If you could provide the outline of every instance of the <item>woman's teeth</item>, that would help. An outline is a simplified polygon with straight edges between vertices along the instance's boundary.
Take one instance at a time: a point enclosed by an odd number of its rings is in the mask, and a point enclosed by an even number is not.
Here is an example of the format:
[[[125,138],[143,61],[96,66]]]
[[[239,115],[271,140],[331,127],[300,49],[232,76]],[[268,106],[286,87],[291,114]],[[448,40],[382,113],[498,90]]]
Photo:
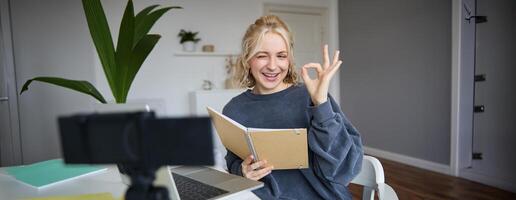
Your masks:
[[[269,78],[274,78],[280,73],[263,73],[263,75]]]

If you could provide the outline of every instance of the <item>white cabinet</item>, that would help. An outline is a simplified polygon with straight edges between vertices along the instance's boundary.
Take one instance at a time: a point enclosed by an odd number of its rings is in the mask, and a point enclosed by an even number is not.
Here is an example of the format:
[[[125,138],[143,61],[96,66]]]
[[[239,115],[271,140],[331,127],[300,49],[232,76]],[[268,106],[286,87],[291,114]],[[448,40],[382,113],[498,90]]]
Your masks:
[[[192,115],[197,116],[208,116],[208,113],[206,107],[209,106],[218,111],[222,112],[223,107],[234,97],[242,93],[245,89],[237,89],[233,90],[203,90],[190,92],[189,96],[190,100],[190,110]],[[226,163],[224,157],[227,152],[225,148],[221,142],[214,128],[213,129],[213,133],[215,168],[221,170],[227,170]]]

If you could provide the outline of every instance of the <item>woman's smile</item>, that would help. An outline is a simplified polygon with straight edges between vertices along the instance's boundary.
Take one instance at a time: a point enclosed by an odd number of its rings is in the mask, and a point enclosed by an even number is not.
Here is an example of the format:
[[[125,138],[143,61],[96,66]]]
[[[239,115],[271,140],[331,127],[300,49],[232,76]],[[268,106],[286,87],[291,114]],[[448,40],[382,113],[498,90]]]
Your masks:
[[[272,82],[276,81],[278,76],[281,73],[262,73],[263,77],[264,76],[267,81],[271,81]]]

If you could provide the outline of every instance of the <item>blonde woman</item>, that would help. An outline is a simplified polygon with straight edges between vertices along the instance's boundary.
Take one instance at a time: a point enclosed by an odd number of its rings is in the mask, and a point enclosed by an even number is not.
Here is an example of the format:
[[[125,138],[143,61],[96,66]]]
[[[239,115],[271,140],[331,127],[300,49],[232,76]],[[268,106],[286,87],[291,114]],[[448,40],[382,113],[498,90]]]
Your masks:
[[[225,158],[230,173],[240,175],[253,180],[260,180],[266,184],[263,188],[253,191],[257,196],[263,199],[352,199],[347,186],[360,170],[363,155],[361,139],[357,131],[342,112],[339,106],[328,93],[329,84],[331,79],[338,70],[342,62],[337,50],[330,61],[327,44],[323,49],[323,63],[309,63],[304,65],[301,70],[301,76],[305,85],[298,84],[293,61],[293,45],[292,36],[286,24],[276,16],[263,16],[255,21],[247,30],[242,42],[242,53],[237,62],[235,77],[242,85],[251,88],[232,99],[223,109],[224,114],[247,127],[266,128],[295,128],[306,127],[308,131],[309,161],[310,167],[306,169],[277,170],[265,160],[254,162],[251,155],[244,160],[229,151]],[[318,75],[315,79],[311,79],[308,74],[308,69],[315,69]]]

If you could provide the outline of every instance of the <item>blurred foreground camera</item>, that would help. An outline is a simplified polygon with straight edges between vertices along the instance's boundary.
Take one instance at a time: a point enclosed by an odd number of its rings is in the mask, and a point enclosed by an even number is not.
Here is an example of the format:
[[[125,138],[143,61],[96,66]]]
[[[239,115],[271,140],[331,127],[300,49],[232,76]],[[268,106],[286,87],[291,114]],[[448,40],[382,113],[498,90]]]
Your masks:
[[[89,114],[81,114],[58,118],[63,155],[65,163],[84,164],[118,164],[120,171],[131,177],[131,184],[126,193],[126,199],[130,200],[137,199],[168,199],[168,193],[166,189],[161,187],[154,187],[152,184],[155,178],[155,173],[158,168],[165,165],[214,165],[211,123],[209,118],[205,117],[197,118],[192,117],[180,118],[156,118],[154,112],[129,112],[131,113]]]

